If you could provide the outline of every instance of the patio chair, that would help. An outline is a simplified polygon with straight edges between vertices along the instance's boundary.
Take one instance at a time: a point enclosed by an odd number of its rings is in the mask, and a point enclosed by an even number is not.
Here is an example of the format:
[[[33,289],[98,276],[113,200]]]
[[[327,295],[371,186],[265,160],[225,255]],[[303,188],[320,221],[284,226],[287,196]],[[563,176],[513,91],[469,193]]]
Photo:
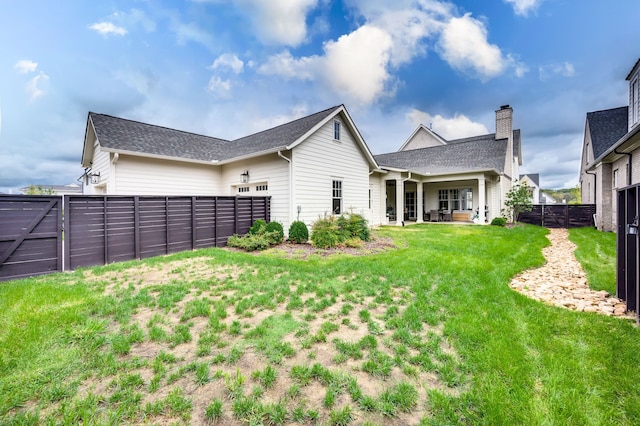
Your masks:
[[[433,222],[438,222],[439,220],[439,214],[438,210],[431,210],[429,215],[430,217],[430,221]]]
[[[452,214],[450,210],[445,210],[443,213],[443,221],[447,222],[451,222],[452,220]]]

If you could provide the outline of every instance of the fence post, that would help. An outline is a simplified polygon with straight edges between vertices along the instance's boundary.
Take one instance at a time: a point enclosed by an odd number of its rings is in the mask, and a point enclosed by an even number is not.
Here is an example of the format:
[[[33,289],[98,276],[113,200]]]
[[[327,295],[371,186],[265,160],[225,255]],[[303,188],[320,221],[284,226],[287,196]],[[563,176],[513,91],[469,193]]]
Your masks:
[[[134,196],[134,241],[135,259],[141,259],[140,234],[140,215],[139,196]]]
[[[108,204],[107,195],[103,195],[103,214],[104,220],[103,218],[104,223],[103,227],[104,237],[104,265],[108,265],[108,208]]]
[[[191,242],[192,250],[195,250],[196,246],[196,240],[197,236],[196,229],[196,197],[192,195],[191,200],[191,225],[192,231]]]

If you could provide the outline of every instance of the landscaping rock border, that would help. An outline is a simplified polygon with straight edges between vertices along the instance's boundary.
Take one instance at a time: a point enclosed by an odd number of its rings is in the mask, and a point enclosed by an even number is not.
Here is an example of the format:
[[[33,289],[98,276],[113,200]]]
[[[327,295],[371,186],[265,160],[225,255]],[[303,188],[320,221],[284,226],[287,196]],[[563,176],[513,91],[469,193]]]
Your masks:
[[[578,311],[593,312],[605,315],[631,319],[635,319],[635,315],[627,311],[626,303],[622,300],[612,296],[607,291],[595,291],[588,287],[586,275],[580,264],[576,259],[574,253],[576,246],[568,238],[568,231],[564,229],[550,229],[548,236],[551,245],[541,250],[547,262],[542,267],[525,271],[515,277],[510,284],[511,288],[531,298],[556,306]]]

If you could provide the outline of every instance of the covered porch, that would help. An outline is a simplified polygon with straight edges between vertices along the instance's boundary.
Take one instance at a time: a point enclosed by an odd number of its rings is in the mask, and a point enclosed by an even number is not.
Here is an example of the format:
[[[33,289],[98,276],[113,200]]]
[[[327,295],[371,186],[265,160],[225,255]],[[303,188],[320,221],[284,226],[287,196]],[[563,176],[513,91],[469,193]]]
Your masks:
[[[411,172],[401,172],[391,176],[387,176],[384,187],[385,195],[385,209],[386,223],[400,225],[411,223],[435,222],[456,223],[476,223],[481,224],[488,223],[492,218],[500,215],[499,209],[500,203],[499,195],[500,176],[491,176],[484,173],[468,175],[444,176],[419,175]]]

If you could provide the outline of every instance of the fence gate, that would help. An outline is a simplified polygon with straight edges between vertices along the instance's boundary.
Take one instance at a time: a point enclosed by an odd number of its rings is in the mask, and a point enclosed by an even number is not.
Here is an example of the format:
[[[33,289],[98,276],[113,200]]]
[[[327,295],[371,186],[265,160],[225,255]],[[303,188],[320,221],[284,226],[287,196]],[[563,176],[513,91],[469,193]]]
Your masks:
[[[28,197],[12,196],[3,196],[0,205],[0,280],[14,279],[57,271],[62,271],[63,266],[62,251],[62,196],[32,196]]]
[[[638,274],[640,270],[640,257],[638,229],[638,216],[640,212],[640,184],[619,190],[617,194],[618,199],[617,218],[617,251],[616,296],[626,302],[628,310],[638,312],[638,319],[640,322],[640,300],[639,279]]]

